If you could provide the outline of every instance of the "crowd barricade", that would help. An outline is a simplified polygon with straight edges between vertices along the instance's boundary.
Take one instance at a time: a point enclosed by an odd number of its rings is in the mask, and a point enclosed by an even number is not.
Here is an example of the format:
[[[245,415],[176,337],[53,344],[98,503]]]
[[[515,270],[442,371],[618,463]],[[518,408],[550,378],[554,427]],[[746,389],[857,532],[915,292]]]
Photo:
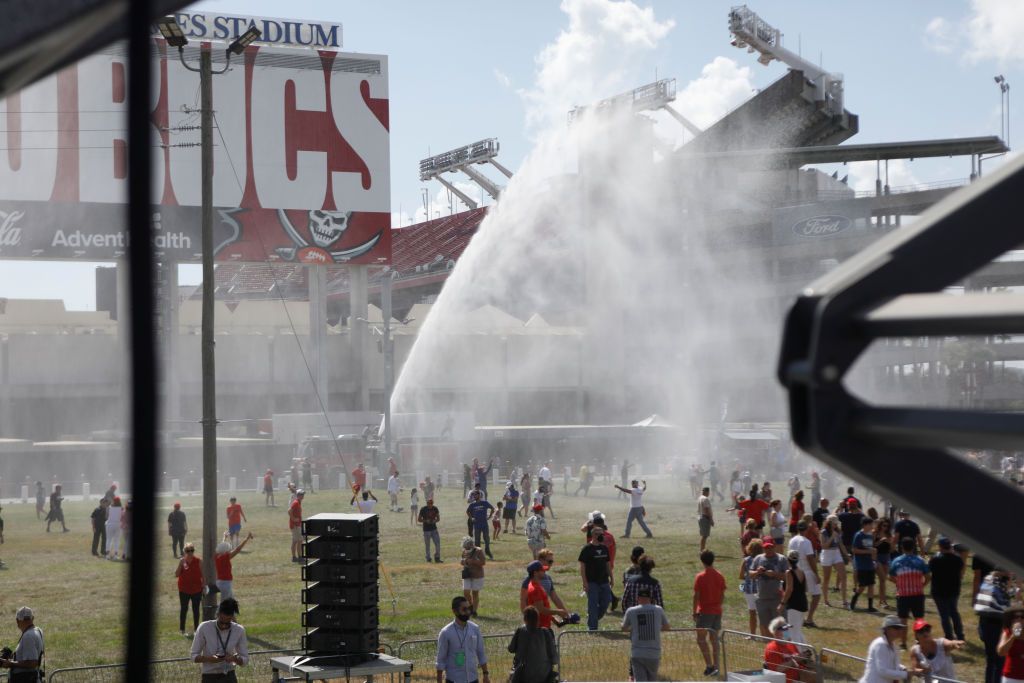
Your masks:
[[[866,659],[834,650],[823,648],[820,652],[818,658],[818,666],[820,674],[820,680],[825,682],[858,681],[864,673]]]
[[[396,658],[413,663],[412,681],[436,683],[436,668],[437,638],[401,642],[395,654]],[[483,635],[484,646],[491,678],[495,680],[504,680],[511,669],[512,657],[507,648],[513,633]]]
[[[568,630],[558,634],[557,645],[560,660],[558,669],[561,681],[586,681],[627,680],[631,643],[629,634],[620,630],[589,631],[585,630]],[[658,678],[665,680],[702,680],[706,664],[697,644],[697,629],[672,629],[661,633],[662,652]],[[707,641],[711,648],[712,641],[709,633]]]
[[[832,679],[822,679],[820,675],[819,662],[819,655],[813,646],[786,640],[782,640],[726,629],[721,632],[722,650],[722,661],[721,670],[725,681],[725,673],[761,673],[765,667],[765,650],[768,643],[775,642],[798,646],[806,655],[807,667],[816,674],[819,681]],[[850,680],[844,678],[834,680]]]
[[[125,663],[63,668],[50,671],[47,676],[48,683],[124,683]],[[156,660],[151,663],[151,680],[161,683],[192,683],[199,677],[200,666],[186,657]],[[272,657],[294,654],[300,654],[302,650],[267,650],[250,652],[250,661],[246,666],[236,667],[236,676],[239,683],[264,683],[272,678],[270,661]],[[386,651],[390,651],[390,646],[382,644]]]

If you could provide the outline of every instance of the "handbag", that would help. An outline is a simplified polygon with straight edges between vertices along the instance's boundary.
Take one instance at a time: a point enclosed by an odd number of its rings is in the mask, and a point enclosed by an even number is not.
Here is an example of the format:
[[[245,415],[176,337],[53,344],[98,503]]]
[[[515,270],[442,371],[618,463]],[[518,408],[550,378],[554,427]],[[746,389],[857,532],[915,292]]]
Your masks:
[[[468,567],[464,567],[462,570],[461,575],[462,579],[468,579],[472,578],[471,575],[471,571]]]

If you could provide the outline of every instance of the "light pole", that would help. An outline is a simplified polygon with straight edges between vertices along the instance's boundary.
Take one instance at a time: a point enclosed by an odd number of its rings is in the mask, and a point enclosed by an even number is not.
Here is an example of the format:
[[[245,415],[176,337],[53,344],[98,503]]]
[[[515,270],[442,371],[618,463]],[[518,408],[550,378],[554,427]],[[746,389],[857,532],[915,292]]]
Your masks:
[[[1000,90],[1001,116],[1001,132],[1008,147],[1010,143],[1010,120],[1009,95],[1010,87],[1008,82],[1003,75],[998,75],[994,77],[995,83],[999,86]]]
[[[217,428],[215,397],[215,340],[214,333],[215,317],[212,186],[213,160],[213,144],[212,75],[227,72],[232,54],[241,55],[246,47],[261,36],[259,29],[250,28],[229,45],[226,51],[226,63],[222,69],[213,71],[211,49],[201,48],[199,68],[190,66],[185,60],[183,50],[188,41],[174,17],[169,15],[158,22],[158,28],[169,46],[178,48],[179,59],[186,69],[200,74],[201,105],[201,212],[203,281],[201,327],[202,418],[203,470],[203,571],[207,584],[215,584],[216,577],[214,560],[217,526]],[[204,619],[214,619],[216,605],[215,594],[210,592],[204,603]]]

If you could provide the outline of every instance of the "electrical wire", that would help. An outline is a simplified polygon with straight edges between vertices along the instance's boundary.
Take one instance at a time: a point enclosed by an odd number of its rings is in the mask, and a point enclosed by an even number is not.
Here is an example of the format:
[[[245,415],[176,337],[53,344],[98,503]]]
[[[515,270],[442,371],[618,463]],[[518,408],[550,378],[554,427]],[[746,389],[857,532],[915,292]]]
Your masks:
[[[273,264],[268,263],[270,274],[274,281],[274,288],[277,293],[277,298],[281,303],[297,346],[302,361],[311,384],[315,391],[317,402],[331,438],[331,442],[345,470],[346,479],[348,475],[349,465],[345,460],[337,441],[337,436],[330,421],[324,400],[320,390],[317,390],[317,383],[314,374],[300,341],[296,326],[287,305],[282,286],[278,278]],[[214,112],[213,119],[230,167],[239,189],[244,192],[244,188],[241,182],[235,165]],[[269,251],[259,231],[254,231],[265,255]]]

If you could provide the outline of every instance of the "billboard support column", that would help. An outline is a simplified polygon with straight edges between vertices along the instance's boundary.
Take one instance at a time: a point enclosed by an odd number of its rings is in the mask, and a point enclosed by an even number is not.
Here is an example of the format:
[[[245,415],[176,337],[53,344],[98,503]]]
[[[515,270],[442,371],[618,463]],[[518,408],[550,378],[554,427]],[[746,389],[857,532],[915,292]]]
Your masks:
[[[165,375],[167,386],[166,407],[164,413],[167,420],[176,421],[181,419],[180,409],[181,403],[181,386],[178,369],[179,367],[178,354],[180,346],[179,306],[178,291],[179,287],[178,270],[178,262],[162,263],[165,287],[163,306],[164,314],[164,337],[166,345],[164,349]]]
[[[368,267],[361,265],[350,265],[350,300],[351,306],[349,322],[351,339],[352,367],[356,385],[355,410],[369,410],[369,398],[366,361],[367,329],[366,321],[368,312]]]
[[[327,336],[327,305],[326,266],[319,264],[308,264],[310,337],[312,370],[318,401],[317,409],[327,412],[329,408],[328,403]]]

